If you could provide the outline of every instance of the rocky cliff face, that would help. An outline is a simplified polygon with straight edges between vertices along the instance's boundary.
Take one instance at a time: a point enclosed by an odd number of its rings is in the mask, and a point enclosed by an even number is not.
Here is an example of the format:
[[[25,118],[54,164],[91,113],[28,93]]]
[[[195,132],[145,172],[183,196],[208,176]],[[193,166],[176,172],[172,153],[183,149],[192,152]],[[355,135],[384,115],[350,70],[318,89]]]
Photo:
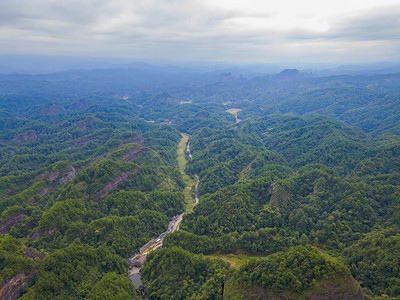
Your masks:
[[[63,173],[61,177],[60,178],[59,170],[56,170],[52,172],[50,172],[48,179],[51,183],[52,182],[56,179],[59,178],[58,181],[59,184],[63,184],[68,182],[73,179],[76,175],[76,171],[74,167],[71,165],[66,172]]]
[[[0,299],[14,300],[15,299],[19,298],[21,291],[26,288],[31,280],[33,279],[36,268],[32,269],[27,275],[23,272],[19,273],[15,275],[5,282],[0,285]]]
[[[42,231],[41,232],[37,231],[33,234],[31,238],[33,241],[36,240],[41,237],[44,236],[50,235],[55,232],[58,228],[57,226],[55,227],[54,228]]]
[[[10,229],[17,224],[19,220],[24,219],[28,216],[24,214],[19,214],[12,217],[11,217],[0,226],[0,236],[2,236],[8,233],[9,233]]]
[[[352,277],[346,281],[339,280],[336,282],[322,284],[309,291],[306,291],[299,295],[294,294],[288,291],[279,295],[274,294],[265,289],[257,287],[252,288],[244,287],[239,288],[232,281],[228,280],[225,285],[224,290],[224,299],[228,300],[237,300],[242,299],[257,300],[261,299],[266,300],[296,300],[300,299],[307,300],[340,300],[344,299],[351,300],[361,300],[365,299],[363,290],[357,281]]]
[[[121,173],[121,175],[116,178],[111,182],[106,185],[97,193],[97,197],[99,198],[107,195],[120,184],[125,182],[127,179],[129,175],[136,174],[139,170],[139,168],[135,168],[135,169],[130,171]]]

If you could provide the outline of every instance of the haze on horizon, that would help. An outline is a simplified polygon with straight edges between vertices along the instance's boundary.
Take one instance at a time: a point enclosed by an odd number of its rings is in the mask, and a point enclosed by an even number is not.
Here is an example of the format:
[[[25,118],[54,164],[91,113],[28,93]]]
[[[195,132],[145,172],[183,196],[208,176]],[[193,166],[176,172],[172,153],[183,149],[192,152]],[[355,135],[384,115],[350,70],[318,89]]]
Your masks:
[[[274,1],[252,0],[148,0],[140,1],[118,0],[111,1],[103,0],[80,1],[76,0],[2,0],[0,4],[0,55],[51,55],[105,57],[126,57],[138,59],[150,59],[184,61],[217,61],[254,63],[297,62],[355,63],[359,62],[400,61],[400,4],[398,0],[376,0],[326,1],[310,0],[298,1],[288,0]]]

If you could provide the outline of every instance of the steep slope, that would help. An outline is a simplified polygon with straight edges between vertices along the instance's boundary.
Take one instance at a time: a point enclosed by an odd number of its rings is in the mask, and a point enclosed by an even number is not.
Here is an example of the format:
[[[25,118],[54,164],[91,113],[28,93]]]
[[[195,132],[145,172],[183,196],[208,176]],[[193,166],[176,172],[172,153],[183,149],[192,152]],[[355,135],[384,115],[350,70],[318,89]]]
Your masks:
[[[320,299],[364,299],[363,290],[350,274],[349,270],[341,263],[332,259],[312,248],[308,247],[299,246],[263,259],[252,260],[242,266],[229,277],[224,287],[224,298],[229,299]]]
[[[185,200],[182,191],[185,185],[177,168],[176,149],[181,135],[174,129],[165,125],[151,124],[139,119],[128,109],[129,105],[119,107],[125,114],[108,104],[103,107],[98,104],[95,108],[73,114],[69,111],[40,115],[50,107],[37,108],[38,116],[32,110],[30,118],[8,114],[4,130],[9,133],[2,135],[0,146],[1,159],[0,164],[0,203],[3,258],[14,265],[13,272],[7,263],[1,271],[2,290],[15,299],[31,280],[25,299],[64,299],[68,296],[77,299],[96,297],[100,292],[106,294],[119,293],[125,297],[136,299],[140,298],[136,288],[132,287],[125,276],[127,266],[126,259],[148,240],[157,236],[167,228],[169,218],[184,211]],[[33,253],[40,250],[41,261],[24,257],[23,246]],[[21,276],[17,289],[10,291],[8,286]],[[10,240],[18,245],[17,250],[8,246]],[[116,290],[113,282],[122,282]]]

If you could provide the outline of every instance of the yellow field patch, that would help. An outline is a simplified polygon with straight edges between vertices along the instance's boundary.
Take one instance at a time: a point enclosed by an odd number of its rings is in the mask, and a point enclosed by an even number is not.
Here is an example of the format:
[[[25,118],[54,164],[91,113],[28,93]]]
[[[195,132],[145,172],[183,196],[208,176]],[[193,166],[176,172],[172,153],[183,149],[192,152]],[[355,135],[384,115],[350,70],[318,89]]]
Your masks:
[[[240,110],[241,112],[241,109],[232,108],[225,111],[235,116],[236,122],[237,123],[238,123],[242,120],[240,119],[239,119],[237,115]]]

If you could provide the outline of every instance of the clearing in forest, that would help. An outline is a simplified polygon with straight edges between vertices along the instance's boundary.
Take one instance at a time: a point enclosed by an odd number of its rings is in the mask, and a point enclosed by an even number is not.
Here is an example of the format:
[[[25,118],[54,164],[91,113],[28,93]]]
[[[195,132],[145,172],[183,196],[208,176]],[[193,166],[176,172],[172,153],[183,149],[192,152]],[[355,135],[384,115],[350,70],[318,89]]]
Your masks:
[[[241,112],[241,109],[232,108],[225,111],[235,116],[236,122],[237,123],[238,123],[242,120],[240,119],[239,119],[237,115],[240,110]]]
[[[195,201],[192,196],[192,189],[194,189],[195,183],[195,182],[190,176],[185,173],[185,169],[187,161],[186,158],[185,153],[189,137],[187,134],[181,133],[182,137],[182,138],[179,144],[177,152],[178,156],[178,164],[180,173],[181,173],[186,186],[184,191],[183,192],[184,195],[187,208],[192,205]]]

